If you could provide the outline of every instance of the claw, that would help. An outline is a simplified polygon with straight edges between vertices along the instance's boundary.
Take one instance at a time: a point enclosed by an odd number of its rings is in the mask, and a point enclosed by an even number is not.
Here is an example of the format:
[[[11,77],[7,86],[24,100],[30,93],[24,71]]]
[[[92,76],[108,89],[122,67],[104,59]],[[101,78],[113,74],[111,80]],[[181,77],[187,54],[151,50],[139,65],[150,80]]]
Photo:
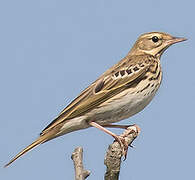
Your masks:
[[[131,144],[129,144],[129,147],[134,148],[135,148],[135,146]]]

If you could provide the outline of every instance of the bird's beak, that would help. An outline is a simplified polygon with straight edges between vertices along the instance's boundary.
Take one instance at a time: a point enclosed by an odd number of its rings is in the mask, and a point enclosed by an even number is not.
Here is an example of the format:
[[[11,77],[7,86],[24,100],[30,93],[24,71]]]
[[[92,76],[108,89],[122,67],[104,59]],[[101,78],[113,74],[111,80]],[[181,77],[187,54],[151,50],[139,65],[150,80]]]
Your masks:
[[[188,40],[186,38],[174,37],[171,39],[167,40],[167,45],[170,45],[180,42]]]

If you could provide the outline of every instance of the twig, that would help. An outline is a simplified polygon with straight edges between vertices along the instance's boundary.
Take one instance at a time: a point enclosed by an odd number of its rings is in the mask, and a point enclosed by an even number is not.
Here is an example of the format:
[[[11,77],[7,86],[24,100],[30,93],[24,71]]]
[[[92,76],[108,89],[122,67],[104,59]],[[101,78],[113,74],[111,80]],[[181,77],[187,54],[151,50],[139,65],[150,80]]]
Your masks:
[[[109,145],[105,158],[104,163],[107,167],[107,169],[104,177],[105,179],[106,180],[118,180],[120,171],[120,166],[121,162],[122,152],[121,148],[118,142],[114,142],[110,145]],[[133,126],[129,126],[120,136],[125,138],[126,143],[130,146],[131,146],[131,144],[139,134],[140,132],[140,128],[136,125],[131,125]]]
[[[78,147],[76,148],[75,148],[74,152],[73,152],[71,157],[74,163],[75,175],[75,180],[83,180],[87,178],[90,174],[90,171],[86,170],[84,170],[83,163],[83,149],[82,147]]]

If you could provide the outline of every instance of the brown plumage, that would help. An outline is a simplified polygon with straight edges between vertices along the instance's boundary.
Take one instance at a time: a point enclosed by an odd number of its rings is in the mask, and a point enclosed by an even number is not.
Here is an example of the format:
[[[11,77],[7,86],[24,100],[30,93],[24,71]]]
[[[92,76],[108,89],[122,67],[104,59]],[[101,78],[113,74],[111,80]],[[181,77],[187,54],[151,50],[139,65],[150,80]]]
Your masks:
[[[160,85],[162,77],[162,73],[160,63],[160,58],[163,52],[172,44],[186,40],[183,38],[175,38],[168,34],[159,32],[150,32],[152,33],[147,33],[140,36],[127,56],[105,72],[95,81],[88,87],[63,110],[56,119],[49,124],[41,133],[39,137],[34,142],[19,153],[7,164],[4,166],[6,167],[27,152],[38,145],[57,137],[67,133],[92,126],[98,128],[111,135],[123,146],[122,141],[113,133],[105,129],[103,126],[112,127],[111,123],[117,122],[133,115],[142,110],[153,98]]]

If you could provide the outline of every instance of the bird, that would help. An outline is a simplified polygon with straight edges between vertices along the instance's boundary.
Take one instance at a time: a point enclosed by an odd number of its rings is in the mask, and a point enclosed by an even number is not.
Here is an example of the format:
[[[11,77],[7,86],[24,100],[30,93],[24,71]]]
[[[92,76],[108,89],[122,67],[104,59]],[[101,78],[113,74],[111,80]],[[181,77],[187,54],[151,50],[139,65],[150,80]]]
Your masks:
[[[148,32],[150,33],[145,33],[139,36],[132,48],[125,57],[106,71],[95,81],[80,93],[45,129],[41,132],[39,137],[35,141],[20,152],[3,167],[7,167],[17,159],[33,148],[50,140],[74,131],[94,127],[99,129],[112,136],[123,148],[123,154],[126,155],[128,146],[125,144],[124,139],[115,134],[106,128],[107,127],[125,128],[128,126],[113,124],[130,117],[144,109],[152,100],[160,86],[162,79],[162,70],[160,61],[161,57],[165,50],[173,44],[187,40],[186,38],[176,37],[164,32]]]

